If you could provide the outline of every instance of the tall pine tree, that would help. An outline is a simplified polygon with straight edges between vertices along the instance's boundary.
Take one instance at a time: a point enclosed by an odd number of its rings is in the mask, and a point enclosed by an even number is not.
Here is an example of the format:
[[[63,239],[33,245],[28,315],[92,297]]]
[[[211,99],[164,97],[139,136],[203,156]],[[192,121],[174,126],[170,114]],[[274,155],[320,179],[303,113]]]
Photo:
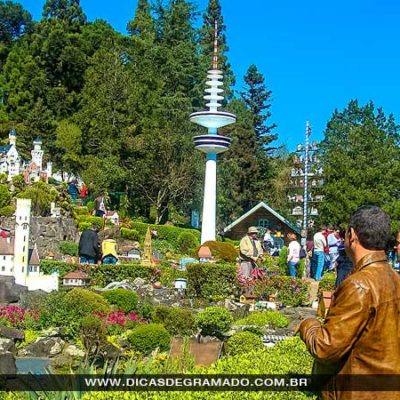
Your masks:
[[[241,92],[241,96],[253,116],[253,126],[257,135],[257,139],[266,152],[273,149],[269,148],[270,143],[277,139],[277,135],[272,133],[273,130],[277,125],[273,123],[268,126],[268,121],[272,115],[270,110],[272,98],[272,91],[267,89],[265,82],[264,76],[258,71],[257,67],[253,63],[248,69],[244,79],[246,85],[245,90]]]

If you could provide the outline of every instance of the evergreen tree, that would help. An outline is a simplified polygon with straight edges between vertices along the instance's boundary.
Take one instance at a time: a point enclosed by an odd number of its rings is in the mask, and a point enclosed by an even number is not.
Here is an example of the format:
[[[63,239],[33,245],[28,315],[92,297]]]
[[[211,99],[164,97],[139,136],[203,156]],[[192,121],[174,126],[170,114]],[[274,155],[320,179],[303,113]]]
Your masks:
[[[400,165],[399,128],[396,124],[392,115],[386,117],[382,109],[376,110],[372,102],[360,107],[357,101],[353,99],[342,113],[336,110],[327,125],[324,139],[321,145],[325,184],[323,188],[325,199],[321,206],[321,217],[324,222],[340,225],[344,225],[348,220],[351,214],[359,207],[366,204],[372,204],[382,207],[388,211],[394,220],[399,220],[400,202],[400,195],[398,189],[400,182]]]
[[[271,104],[271,99],[272,91],[267,89],[265,82],[264,76],[258,71],[257,67],[253,64],[248,69],[244,79],[246,86],[244,91],[242,91],[241,96],[253,116],[253,125],[259,142],[266,152],[273,149],[267,147],[277,139],[277,135],[272,133],[273,130],[276,126],[276,124],[267,125],[267,120],[269,120],[272,114],[270,110]]]
[[[226,223],[238,217],[244,212],[255,206],[260,199],[260,194],[263,183],[262,177],[263,173],[263,153],[258,143],[256,134],[253,126],[252,115],[243,100],[234,99],[229,106],[229,110],[237,115],[237,122],[224,128],[221,132],[232,138],[232,144],[229,150],[221,156],[221,160],[219,164],[219,189],[218,193],[219,199],[219,214],[222,222]]]
[[[80,0],[46,0],[43,9],[42,17],[42,21],[58,20],[64,22],[69,28],[74,28],[79,31],[81,27],[86,21],[86,17],[80,5]]]
[[[25,33],[29,33],[33,30],[32,15],[19,4],[11,1],[5,1],[0,3],[0,72],[5,61],[11,46],[14,41],[19,38]]]

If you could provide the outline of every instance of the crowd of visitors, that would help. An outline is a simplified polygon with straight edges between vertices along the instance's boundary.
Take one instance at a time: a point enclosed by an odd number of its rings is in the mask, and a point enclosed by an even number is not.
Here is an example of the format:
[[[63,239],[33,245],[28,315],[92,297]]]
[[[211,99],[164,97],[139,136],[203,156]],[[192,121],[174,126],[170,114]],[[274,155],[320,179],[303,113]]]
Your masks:
[[[287,272],[289,276],[298,277],[298,267],[301,259],[305,258],[305,276],[320,281],[324,273],[329,272],[336,272],[336,286],[337,288],[352,271],[353,265],[345,250],[345,231],[337,227],[325,226],[321,226],[319,230],[310,236],[303,246],[300,244],[299,237],[293,232],[286,234],[287,258]],[[271,228],[266,230],[261,242],[259,238],[259,229],[253,226],[249,228],[247,235],[240,241],[240,249],[241,273],[242,277],[248,278],[254,275],[252,272],[257,268],[257,260],[267,254],[274,256],[279,255],[279,249],[276,241],[280,239],[281,233],[278,238],[276,232],[272,233]],[[400,232],[389,243],[387,250],[387,257],[390,264],[394,269],[400,272]]]

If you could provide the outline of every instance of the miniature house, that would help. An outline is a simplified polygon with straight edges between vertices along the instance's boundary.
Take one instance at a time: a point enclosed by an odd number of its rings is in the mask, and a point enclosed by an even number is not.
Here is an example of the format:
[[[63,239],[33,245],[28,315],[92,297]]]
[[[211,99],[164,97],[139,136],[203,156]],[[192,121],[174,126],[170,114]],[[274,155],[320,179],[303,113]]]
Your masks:
[[[89,285],[90,278],[89,278],[88,274],[85,273],[81,271],[74,271],[76,272],[71,272],[64,276],[63,279],[63,284],[64,286],[73,287],[85,287]]]

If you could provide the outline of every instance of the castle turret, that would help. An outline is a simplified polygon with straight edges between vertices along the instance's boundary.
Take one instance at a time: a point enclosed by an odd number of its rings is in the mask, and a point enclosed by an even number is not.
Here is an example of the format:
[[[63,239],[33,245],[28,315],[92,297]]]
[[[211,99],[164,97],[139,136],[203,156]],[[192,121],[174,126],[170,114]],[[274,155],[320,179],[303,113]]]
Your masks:
[[[14,249],[14,274],[16,283],[22,285],[26,285],[26,283],[28,272],[29,240],[31,213],[31,199],[17,199],[16,212]]]
[[[16,132],[14,128],[12,128],[9,133],[9,144],[12,146],[16,146]]]
[[[44,152],[41,147],[42,143],[42,142],[40,138],[38,138],[33,141],[34,149],[31,151],[32,161],[34,163],[38,166],[40,172],[42,170],[42,166],[43,156]]]

